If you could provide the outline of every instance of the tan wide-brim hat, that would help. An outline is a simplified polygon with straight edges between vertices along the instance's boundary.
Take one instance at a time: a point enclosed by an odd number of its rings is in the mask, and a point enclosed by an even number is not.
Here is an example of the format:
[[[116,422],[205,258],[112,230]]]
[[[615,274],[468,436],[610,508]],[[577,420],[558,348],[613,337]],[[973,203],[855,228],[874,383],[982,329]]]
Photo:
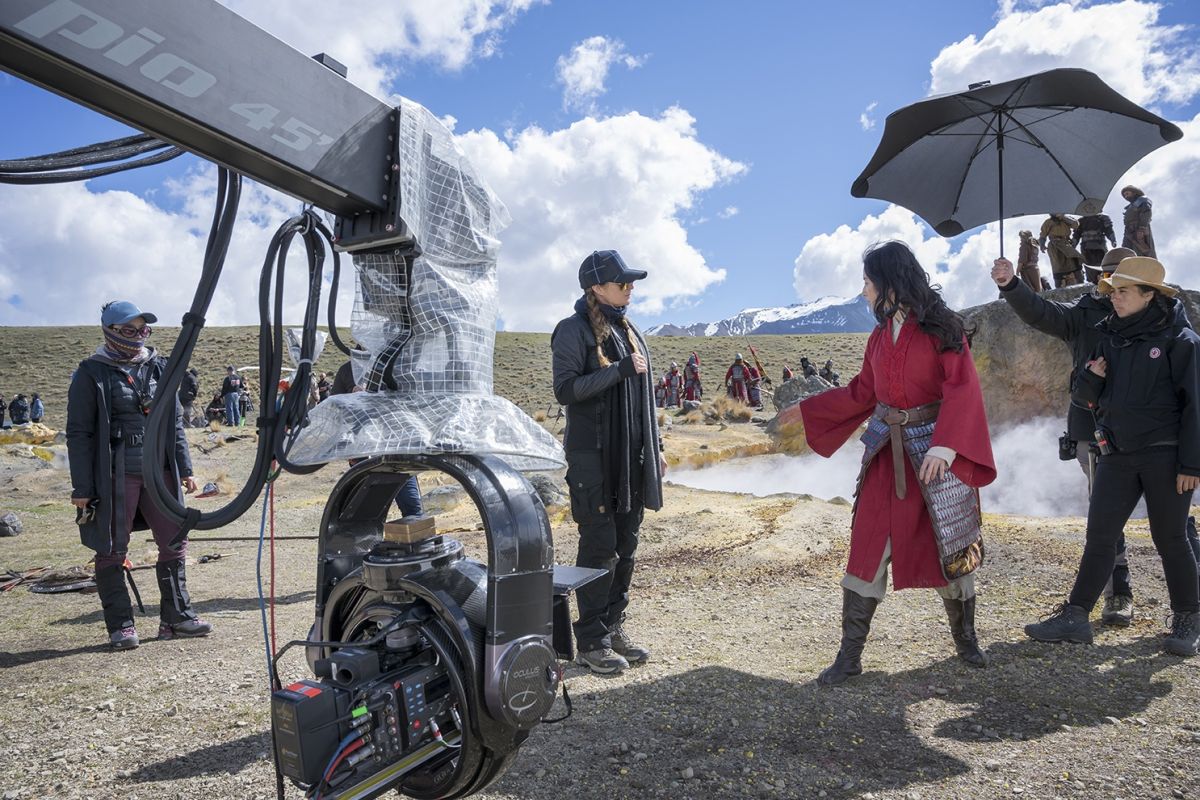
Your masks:
[[[1111,293],[1116,288],[1132,286],[1147,286],[1158,290],[1168,296],[1175,296],[1178,290],[1165,284],[1165,267],[1155,258],[1135,256],[1121,260],[1111,275],[1100,279],[1097,287],[1100,293],[1105,294]]]

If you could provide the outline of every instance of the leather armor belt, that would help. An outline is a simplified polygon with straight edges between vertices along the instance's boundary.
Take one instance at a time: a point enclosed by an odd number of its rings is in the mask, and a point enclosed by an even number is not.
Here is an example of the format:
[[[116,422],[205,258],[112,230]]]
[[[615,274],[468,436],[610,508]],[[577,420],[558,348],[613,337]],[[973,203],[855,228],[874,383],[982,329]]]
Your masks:
[[[876,406],[874,416],[888,425],[896,494],[899,499],[905,499],[907,491],[904,463],[906,457],[903,443],[902,430],[905,426],[927,423],[936,420],[940,407],[940,400],[935,402],[908,409],[897,409],[881,403]]]

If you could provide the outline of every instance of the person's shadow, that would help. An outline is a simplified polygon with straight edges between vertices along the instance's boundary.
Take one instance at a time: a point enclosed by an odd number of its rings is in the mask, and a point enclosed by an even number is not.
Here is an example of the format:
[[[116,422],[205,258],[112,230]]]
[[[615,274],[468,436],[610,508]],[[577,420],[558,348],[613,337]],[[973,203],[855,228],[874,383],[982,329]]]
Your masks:
[[[854,797],[953,779],[980,767],[975,758],[951,753],[986,753],[989,741],[1038,738],[1059,731],[1062,725],[1095,726],[1142,713],[1153,700],[1171,692],[1171,682],[1155,677],[1159,671],[1180,661],[1160,652],[1157,640],[1120,646],[1058,647],[1029,642],[992,646],[993,667],[978,671],[953,658],[898,673],[869,672],[835,689],[819,687],[810,677],[792,682],[764,678],[725,667],[705,667],[645,684],[581,694],[575,699],[576,715],[562,725],[538,727],[497,791],[522,796],[530,774],[543,769],[574,798],[610,798],[614,772],[625,768],[631,797],[650,787],[667,786],[670,797],[718,797],[801,796]],[[629,753],[621,753],[617,746],[628,738]],[[947,739],[945,751],[930,741]],[[929,705],[934,700],[954,707]]]

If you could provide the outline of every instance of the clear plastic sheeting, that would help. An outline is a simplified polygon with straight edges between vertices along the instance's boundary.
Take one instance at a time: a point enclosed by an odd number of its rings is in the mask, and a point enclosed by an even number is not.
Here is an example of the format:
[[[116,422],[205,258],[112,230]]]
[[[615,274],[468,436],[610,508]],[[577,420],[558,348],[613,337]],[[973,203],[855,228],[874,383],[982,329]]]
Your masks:
[[[497,233],[509,222],[507,211],[454,143],[450,132],[421,105],[405,100],[401,102],[398,150],[401,214],[418,247],[396,246],[354,256],[358,289],[350,328],[360,348],[352,357],[356,384],[367,391],[330,397],[316,407],[288,457],[295,463],[308,464],[376,455],[458,453],[499,455],[518,470],[554,469],[565,465],[559,442],[512,403],[493,394],[493,358],[498,301],[496,266],[499,243]]]

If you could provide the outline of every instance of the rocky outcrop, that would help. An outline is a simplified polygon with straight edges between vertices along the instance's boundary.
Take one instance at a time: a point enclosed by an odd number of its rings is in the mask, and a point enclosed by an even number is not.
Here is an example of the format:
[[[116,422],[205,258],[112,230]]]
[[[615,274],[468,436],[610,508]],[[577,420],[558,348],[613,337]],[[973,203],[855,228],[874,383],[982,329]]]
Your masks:
[[[1065,342],[1034,330],[1023,323],[1003,299],[963,311],[969,323],[978,327],[971,346],[976,368],[980,377],[989,422],[992,426],[1018,422],[1041,416],[1065,416],[1069,400],[1070,350]],[[1051,301],[1070,303],[1093,287],[1075,286],[1045,292],[1042,296]],[[1200,293],[1185,289],[1179,294],[1194,325],[1200,322]]]
[[[797,403],[805,398],[822,392],[832,388],[832,384],[818,376],[802,377],[798,376],[777,386],[774,391],[773,402],[777,411],[781,411]]]

